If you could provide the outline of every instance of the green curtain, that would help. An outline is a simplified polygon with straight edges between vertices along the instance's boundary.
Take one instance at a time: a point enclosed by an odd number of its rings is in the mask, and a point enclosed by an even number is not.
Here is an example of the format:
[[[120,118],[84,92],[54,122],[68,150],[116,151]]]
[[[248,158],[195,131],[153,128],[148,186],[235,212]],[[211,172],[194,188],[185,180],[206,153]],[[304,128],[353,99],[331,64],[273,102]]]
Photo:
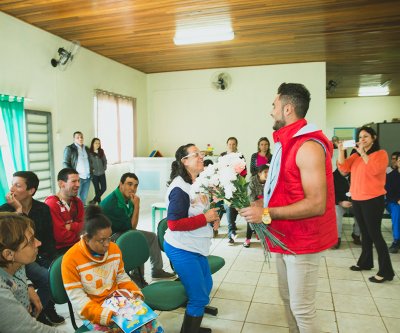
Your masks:
[[[5,95],[0,95],[0,108],[6,131],[7,138],[9,145],[14,166],[15,171],[22,171],[26,170],[27,166],[26,152],[25,131],[24,99],[20,97],[16,97]]]
[[[0,147],[0,205],[4,204],[6,201],[6,199],[5,198],[8,191],[8,186],[7,181],[6,172],[3,160],[1,146]]]

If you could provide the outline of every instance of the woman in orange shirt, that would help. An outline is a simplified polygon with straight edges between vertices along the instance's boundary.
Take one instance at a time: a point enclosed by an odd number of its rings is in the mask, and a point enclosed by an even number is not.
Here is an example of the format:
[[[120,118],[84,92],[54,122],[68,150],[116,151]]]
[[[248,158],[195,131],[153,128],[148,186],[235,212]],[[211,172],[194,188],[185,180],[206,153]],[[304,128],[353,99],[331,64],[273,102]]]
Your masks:
[[[381,283],[385,281],[392,281],[394,274],[386,242],[383,238],[381,230],[381,223],[384,210],[384,202],[386,174],[386,168],[388,164],[388,157],[386,152],[380,148],[376,133],[372,128],[364,126],[359,129],[357,136],[359,140],[355,148],[356,152],[346,159],[342,142],[338,145],[339,149],[338,166],[339,170],[343,172],[351,172],[351,182],[350,191],[353,202],[354,215],[359,224],[362,238],[362,251],[360,256],[356,265],[349,267],[354,271],[369,270],[373,268],[373,243],[378,253],[378,259],[379,269],[376,275],[369,278],[369,281],[376,283]]]

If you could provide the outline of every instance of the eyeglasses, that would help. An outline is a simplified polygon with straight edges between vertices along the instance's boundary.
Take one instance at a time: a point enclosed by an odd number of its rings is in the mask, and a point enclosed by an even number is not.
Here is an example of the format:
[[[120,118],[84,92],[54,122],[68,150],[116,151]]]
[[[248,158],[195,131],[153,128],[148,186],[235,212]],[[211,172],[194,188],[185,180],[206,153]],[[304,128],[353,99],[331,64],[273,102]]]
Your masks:
[[[112,242],[112,237],[107,237],[109,238],[105,238],[98,240],[94,240],[97,242],[103,245],[104,243],[108,243]]]
[[[199,157],[203,158],[205,157],[205,153],[201,151],[196,151],[198,152],[194,152],[187,155],[182,158],[182,160],[185,159],[192,157],[198,158]]]

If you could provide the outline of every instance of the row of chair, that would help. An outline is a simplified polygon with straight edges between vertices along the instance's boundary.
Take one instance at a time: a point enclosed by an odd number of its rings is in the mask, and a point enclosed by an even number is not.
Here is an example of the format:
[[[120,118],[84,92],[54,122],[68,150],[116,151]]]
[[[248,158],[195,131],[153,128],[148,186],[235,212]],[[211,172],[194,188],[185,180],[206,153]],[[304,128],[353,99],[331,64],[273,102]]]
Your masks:
[[[162,311],[171,311],[185,306],[187,302],[187,298],[184,287],[178,279],[174,281],[164,281],[154,282],[149,285],[141,289],[146,302],[152,309]],[[121,235],[116,242],[120,248],[122,253],[122,258],[124,262],[125,270],[128,273],[133,270],[138,271],[141,276],[142,281],[144,281],[143,273],[140,268],[149,259],[149,250],[146,239],[139,231],[132,230]],[[50,279],[50,288],[53,301],[57,304],[68,304],[71,321],[76,333],[85,332],[89,331],[85,325],[78,327],[76,323],[72,305],[65,291],[62,279],[61,270],[62,257],[58,257],[52,264],[49,269]],[[225,265],[225,260],[221,257],[209,255],[208,259],[212,275]],[[163,251],[164,235],[168,227],[166,218],[158,223],[157,234],[160,246]],[[207,307],[205,312],[216,315],[218,311],[215,307]]]

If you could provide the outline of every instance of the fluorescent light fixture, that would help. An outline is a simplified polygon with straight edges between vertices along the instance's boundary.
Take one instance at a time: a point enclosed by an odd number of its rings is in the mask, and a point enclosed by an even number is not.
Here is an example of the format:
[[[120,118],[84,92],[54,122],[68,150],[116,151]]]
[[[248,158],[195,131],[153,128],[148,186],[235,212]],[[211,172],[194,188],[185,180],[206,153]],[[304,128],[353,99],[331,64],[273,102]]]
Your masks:
[[[362,97],[371,96],[385,96],[390,94],[388,85],[382,86],[381,84],[380,86],[364,87],[360,87],[359,90],[358,96]]]
[[[174,43],[177,45],[186,45],[204,43],[209,43],[223,41],[234,40],[234,33],[230,24],[217,24],[219,25],[214,25],[191,27],[178,27],[174,39]]]

